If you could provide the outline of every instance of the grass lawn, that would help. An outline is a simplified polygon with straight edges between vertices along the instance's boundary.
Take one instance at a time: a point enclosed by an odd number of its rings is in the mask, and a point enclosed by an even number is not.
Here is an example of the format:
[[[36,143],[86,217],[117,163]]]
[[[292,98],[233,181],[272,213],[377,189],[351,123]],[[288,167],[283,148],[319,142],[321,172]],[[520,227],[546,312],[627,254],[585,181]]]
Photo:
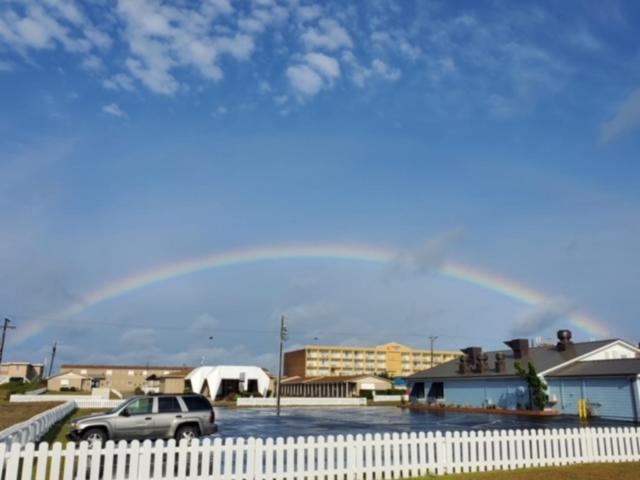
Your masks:
[[[77,409],[52,428],[42,440],[47,442],[50,444],[57,442],[59,442],[66,446],[67,440],[66,436],[69,432],[69,426],[71,421],[76,418],[102,412],[108,411],[108,409]]]
[[[18,383],[10,382],[0,386],[0,401],[8,401],[11,394],[23,394],[29,391],[35,390],[42,387],[46,387],[46,383]]]
[[[0,402],[0,430],[3,430],[11,426],[24,421],[42,412],[50,409],[60,404],[60,402],[45,402],[23,403],[18,403]]]
[[[605,464],[589,464],[559,467],[551,467],[505,471],[459,474],[455,474],[438,477],[433,476],[427,477],[421,477],[432,479],[441,478],[445,480],[637,480],[640,476],[640,463],[636,462],[629,463]]]

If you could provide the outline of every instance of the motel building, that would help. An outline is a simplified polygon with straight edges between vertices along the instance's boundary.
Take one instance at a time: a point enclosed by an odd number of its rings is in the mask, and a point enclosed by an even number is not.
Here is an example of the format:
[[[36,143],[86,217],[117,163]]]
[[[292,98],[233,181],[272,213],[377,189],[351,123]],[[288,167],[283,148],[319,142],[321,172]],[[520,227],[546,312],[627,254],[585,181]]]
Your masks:
[[[363,375],[358,376],[300,377],[289,377],[282,380],[280,389],[282,397],[324,397],[341,398],[358,397],[364,391],[388,390],[392,388],[392,382],[385,378]]]
[[[637,346],[619,339],[572,343],[570,330],[559,330],[557,344],[530,347],[527,339],[516,339],[505,342],[511,349],[507,350],[485,352],[479,347],[464,348],[459,358],[412,375],[408,378],[412,403],[423,404],[513,409],[525,408],[530,403],[528,385],[517,373],[514,363],[519,362],[526,371],[529,362],[533,364],[540,378],[547,384],[549,399],[548,408],[569,415],[578,415],[581,401],[585,401],[590,415],[607,419],[639,422],[640,418],[640,350]]]

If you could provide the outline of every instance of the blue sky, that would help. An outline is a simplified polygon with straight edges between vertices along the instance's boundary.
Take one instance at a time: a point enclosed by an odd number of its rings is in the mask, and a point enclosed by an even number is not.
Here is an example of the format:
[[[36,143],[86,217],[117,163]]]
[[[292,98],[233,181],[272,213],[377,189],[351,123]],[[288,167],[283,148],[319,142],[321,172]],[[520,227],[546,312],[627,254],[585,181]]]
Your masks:
[[[281,312],[291,317],[291,347],[314,341],[367,344],[394,340],[424,348],[429,334],[438,334],[440,348],[461,348],[473,343],[493,347],[514,335],[551,337],[572,310],[584,310],[608,325],[612,334],[637,342],[640,184],[640,5],[636,2],[403,2],[309,3],[298,1],[191,2],[121,1],[61,2],[3,2],[0,15],[0,306],[19,328],[82,297],[87,291],[148,268],[231,248],[294,243],[358,243],[383,246],[416,256],[436,251],[438,262],[455,259],[547,292],[551,302],[526,306],[488,291],[448,280],[432,272],[404,271],[338,261],[287,261],[204,272],[155,285],[93,307],[19,342],[9,342],[8,358],[40,360],[57,339],[62,361],[174,362],[253,363],[274,367],[275,330]],[[588,339],[588,332],[576,330],[576,338]]]

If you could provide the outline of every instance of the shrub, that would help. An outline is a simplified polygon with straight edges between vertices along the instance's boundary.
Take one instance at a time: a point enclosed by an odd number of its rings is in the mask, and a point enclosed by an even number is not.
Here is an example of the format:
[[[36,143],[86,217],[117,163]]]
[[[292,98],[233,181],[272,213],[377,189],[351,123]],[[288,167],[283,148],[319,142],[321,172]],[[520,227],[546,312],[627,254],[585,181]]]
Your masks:
[[[515,362],[514,365],[518,375],[526,381],[529,387],[530,398],[533,405],[540,411],[544,409],[548,402],[547,385],[540,379],[534,366],[530,361],[526,370],[522,367],[519,362]]]

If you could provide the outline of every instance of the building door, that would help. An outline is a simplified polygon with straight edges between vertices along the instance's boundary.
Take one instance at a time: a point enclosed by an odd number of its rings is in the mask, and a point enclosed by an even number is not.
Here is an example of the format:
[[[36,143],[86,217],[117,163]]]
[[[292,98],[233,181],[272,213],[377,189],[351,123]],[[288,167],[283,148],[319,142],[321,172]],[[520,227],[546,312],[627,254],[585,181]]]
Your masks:
[[[257,393],[259,392],[258,387],[258,380],[256,379],[249,379],[247,383],[247,392],[250,393]]]

